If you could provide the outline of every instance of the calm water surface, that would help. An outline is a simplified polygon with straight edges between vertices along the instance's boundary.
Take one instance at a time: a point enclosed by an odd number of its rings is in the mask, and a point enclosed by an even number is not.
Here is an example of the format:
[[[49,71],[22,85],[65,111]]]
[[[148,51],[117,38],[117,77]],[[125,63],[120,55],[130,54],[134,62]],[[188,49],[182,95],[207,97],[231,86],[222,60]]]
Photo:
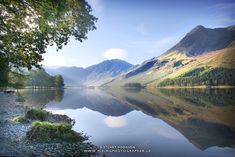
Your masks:
[[[44,108],[55,113],[67,115],[76,121],[73,129],[90,136],[89,141],[96,145],[101,147],[112,146],[128,146],[133,148],[137,151],[145,151],[141,153],[104,153],[109,157],[130,156],[136,157],[140,156],[155,157],[162,156],[171,157],[179,156],[212,157],[235,156],[235,89],[206,89],[197,89],[159,90],[153,91],[126,89],[85,89],[73,88],[63,90],[23,90],[18,93],[19,96],[18,101],[31,106]],[[108,149],[111,151],[116,149]]]

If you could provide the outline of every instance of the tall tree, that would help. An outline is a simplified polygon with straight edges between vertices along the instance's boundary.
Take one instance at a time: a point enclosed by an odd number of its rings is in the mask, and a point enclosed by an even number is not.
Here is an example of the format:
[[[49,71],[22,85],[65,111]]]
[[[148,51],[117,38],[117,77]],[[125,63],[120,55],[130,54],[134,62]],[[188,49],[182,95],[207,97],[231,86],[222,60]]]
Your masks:
[[[15,67],[17,68],[24,67],[31,69],[33,66],[40,67],[40,63],[43,59],[42,54],[46,52],[46,48],[55,44],[59,50],[68,42],[70,37],[74,36],[76,40],[81,42],[88,37],[85,35],[90,31],[96,29],[95,24],[97,18],[91,15],[91,6],[84,0],[1,0],[0,3],[0,61],[1,71],[5,74],[0,76],[0,86],[7,80],[6,75],[11,67]]]
[[[54,78],[54,83],[55,87],[59,87],[60,88],[64,86],[64,81],[62,76],[60,75],[55,75]]]

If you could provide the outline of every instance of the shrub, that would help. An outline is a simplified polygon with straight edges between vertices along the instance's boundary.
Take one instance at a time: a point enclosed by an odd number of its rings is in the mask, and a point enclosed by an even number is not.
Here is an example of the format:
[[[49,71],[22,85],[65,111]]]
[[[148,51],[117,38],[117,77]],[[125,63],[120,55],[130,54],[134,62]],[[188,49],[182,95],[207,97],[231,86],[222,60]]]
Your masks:
[[[34,121],[32,125],[30,130],[28,131],[26,135],[29,139],[33,140],[44,141],[49,141],[54,140],[59,141],[76,142],[80,141],[81,142],[88,139],[86,138],[88,137],[82,136],[83,135],[72,130],[72,125],[67,123],[56,123],[46,122]]]
[[[14,118],[13,121],[20,123],[22,123],[26,121],[26,118],[23,116],[18,116]]]
[[[28,111],[27,112],[25,116],[25,118],[30,119],[44,121],[47,117],[49,114],[50,113],[46,111],[41,109],[31,109]]]

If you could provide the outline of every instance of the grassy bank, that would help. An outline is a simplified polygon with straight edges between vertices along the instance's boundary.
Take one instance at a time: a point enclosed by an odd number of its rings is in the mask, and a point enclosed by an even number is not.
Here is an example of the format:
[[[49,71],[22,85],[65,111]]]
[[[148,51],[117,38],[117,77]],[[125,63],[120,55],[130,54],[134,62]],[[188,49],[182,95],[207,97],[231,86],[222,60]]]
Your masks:
[[[72,119],[67,122],[50,122],[49,120],[49,116],[53,114],[44,110],[40,109],[33,108],[33,109],[28,110],[24,116],[17,116],[13,118],[13,122],[14,121],[18,123],[31,123],[31,125],[30,130],[26,133],[26,137],[27,139],[35,141],[35,140],[40,141],[52,141],[52,140],[56,141],[77,142],[81,142],[87,140],[87,137],[82,135],[83,134],[73,131],[72,128],[73,124],[71,123]],[[65,118],[69,119],[68,117]]]
[[[72,125],[68,123],[53,123],[45,121],[36,121],[32,123],[31,128],[28,132],[27,131],[26,137],[31,140],[46,141],[53,141],[51,140],[57,141],[76,142],[81,142],[87,139],[87,138],[83,136],[83,135],[72,130]]]

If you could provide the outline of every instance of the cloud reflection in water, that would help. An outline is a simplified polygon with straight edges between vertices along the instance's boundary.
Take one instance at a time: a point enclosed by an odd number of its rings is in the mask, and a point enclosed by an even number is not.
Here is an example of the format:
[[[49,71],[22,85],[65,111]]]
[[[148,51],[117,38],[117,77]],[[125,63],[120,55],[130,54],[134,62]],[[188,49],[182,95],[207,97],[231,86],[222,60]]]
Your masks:
[[[109,117],[106,117],[103,121],[107,127],[114,128],[120,128],[126,126],[128,123],[127,119],[123,116],[117,117],[107,116]]]

